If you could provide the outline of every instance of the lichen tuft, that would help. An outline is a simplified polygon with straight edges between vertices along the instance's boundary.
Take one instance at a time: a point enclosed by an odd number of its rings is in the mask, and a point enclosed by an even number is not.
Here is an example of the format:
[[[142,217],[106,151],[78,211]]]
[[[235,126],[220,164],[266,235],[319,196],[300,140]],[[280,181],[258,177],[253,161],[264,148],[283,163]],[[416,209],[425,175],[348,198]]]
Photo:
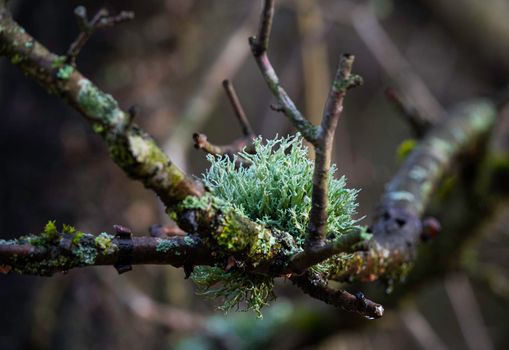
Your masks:
[[[260,319],[262,316],[261,309],[269,304],[275,297],[273,290],[274,283],[272,278],[258,275],[252,275],[246,274],[240,271],[224,271],[221,267],[201,266],[196,266],[190,278],[195,282],[198,287],[198,294],[207,296],[212,299],[223,298],[223,304],[218,308],[226,312],[233,310],[240,311],[246,311],[253,310]],[[241,303],[245,303],[245,307],[241,309]]]
[[[307,158],[308,149],[302,144],[302,136],[298,135],[264,141],[258,137],[254,142],[255,154],[243,152],[233,158],[208,156],[210,167],[203,176],[204,183],[211,190],[212,194],[224,201],[225,205],[237,212],[265,226],[290,233],[299,243],[303,243],[307,230],[311,205],[313,162]],[[356,198],[358,190],[346,188],[346,177],[335,178],[336,167],[332,166],[330,171],[329,190],[328,224],[329,239],[333,239],[343,233],[356,227],[357,221],[353,218],[357,207]],[[248,167],[235,165],[238,159],[250,163]]]
[[[293,243],[288,245],[293,253],[302,250],[308,226],[312,192],[313,162],[307,158],[308,150],[304,145],[301,135],[296,135],[270,140],[254,139],[254,154],[244,151],[233,157],[207,156],[211,166],[203,176],[203,181],[215,199],[214,204],[224,213],[223,226],[214,236],[217,244],[233,254],[244,252],[248,249],[247,257],[268,257],[277,241],[273,234],[284,232]],[[273,278],[264,276],[252,275],[241,269],[226,272],[221,266],[196,268],[191,277],[198,284],[201,293],[212,297],[224,297],[224,303],[220,308],[227,311],[244,303],[247,310],[254,310],[259,316],[262,309],[273,297]],[[328,234],[327,239],[332,241],[348,231],[358,227],[357,220],[353,218],[357,207],[356,198],[358,190],[346,188],[346,180],[344,176],[339,178],[333,177],[337,169],[332,165],[329,181]],[[249,230],[242,226],[243,217],[260,226],[254,231],[260,233],[255,235],[245,235]],[[195,207],[207,206],[205,202],[195,200],[191,204]],[[331,269],[333,265],[323,264],[318,269]]]

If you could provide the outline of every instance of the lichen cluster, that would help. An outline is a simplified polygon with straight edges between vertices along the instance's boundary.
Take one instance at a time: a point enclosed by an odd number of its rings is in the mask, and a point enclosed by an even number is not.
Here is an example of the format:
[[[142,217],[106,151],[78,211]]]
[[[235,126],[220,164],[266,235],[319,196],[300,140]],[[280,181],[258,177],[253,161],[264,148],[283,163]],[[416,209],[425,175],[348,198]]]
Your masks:
[[[313,169],[313,162],[307,158],[308,149],[303,145],[301,135],[297,135],[263,141],[260,137],[254,141],[255,153],[242,152],[233,158],[208,156],[210,167],[203,176],[204,183],[215,196],[223,200],[230,208],[256,222],[291,234],[299,244],[303,243],[307,230],[311,200]],[[353,217],[357,207],[356,198],[358,190],[346,188],[346,177],[335,178],[336,167],[332,166],[330,172],[328,202],[328,238],[332,239],[353,228],[357,222]],[[237,166],[237,159],[246,162],[248,166]]]
[[[308,226],[312,192],[313,163],[308,157],[308,150],[303,144],[301,135],[297,135],[269,140],[258,138],[254,141],[254,154],[244,151],[233,157],[207,156],[211,166],[203,176],[203,181],[214,197],[226,217],[233,215],[247,218],[260,226],[261,230],[283,232],[290,235],[298,252],[302,250]],[[226,273],[223,267],[201,267],[190,276],[200,286],[202,293],[214,297],[224,297],[224,304],[220,307],[226,312],[244,302],[246,310],[253,310],[260,316],[260,309],[267,304],[272,297],[273,280],[269,277],[256,276],[235,268]],[[330,171],[329,183],[328,232],[327,239],[332,240],[357,226],[357,221],[353,218],[357,207],[356,198],[358,191],[346,188],[346,177],[334,178],[337,167],[333,166]],[[228,227],[217,240],[219,244],[231,244],[226,248],[234,248],[237,243],[235,235],[243,234],[235,227]],[[272,244],[278,243],[273,239]]]
[[[79,231],[72,226],[64,224],[58,229],[55,221],[49,220],[40,234],[23,236],[18,239],[13,241],[17,244],[28,244],[38,248],[47,250],[51,252],[46,259],[39,261],[32,261],[29,257],[26,261],[18,260],[17,266],[12,270],[22,273],[38,275],[50,275],[57,271],[68,270],[74,267],[94,265],[96,259],[99,254],[112,254],[119,248],[113,241],[114,236],[104,232],[97,236]],[[68,240],[70,244],[66,243]]]

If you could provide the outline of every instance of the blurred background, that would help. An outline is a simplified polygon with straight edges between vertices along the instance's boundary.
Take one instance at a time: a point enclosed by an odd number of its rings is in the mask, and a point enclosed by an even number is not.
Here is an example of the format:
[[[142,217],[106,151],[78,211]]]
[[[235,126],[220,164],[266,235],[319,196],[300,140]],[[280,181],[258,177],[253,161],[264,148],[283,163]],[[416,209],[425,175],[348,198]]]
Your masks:
[[[509,212],[504,208],[485,228],[483,236],[463,254],[480,257],[484,273],[468,273],[461,269],[424,281],[419,288],[389,304],[382,320],[368,321],[308,298],[286,281],[278,281],[277,300],[265,310],[263,321],[248,313],[221,314],[213,302],[194,294],[194,287],[181,270],[160,266],[136,266],[132,272],[119,276],[112,267],[87,268],[48,278],[10,275],[0,276],[0,349],[321,349],[504,349],[509,341],[509,249]],[[430,118],[440,118],[454,104],[480,96],[495,96],[507,84],[509,69],[509,3],[505,0],[382,0],[360,1],[324,0],[280,0],[276,14],[269,54],[288,92],[307,117],[318,122],[340,54],[346,52],[356,54],[355,72],[363,76],[365,84],[349,93],[336,137],[335,158],[340,174],[347,175],[349,186],[361,189],[359,215],[368,225],[384,186],[398,166],[396,151],[400,142],[413,136],[410,127],[384,95],[387,87],[395,87],[407,101]],[[192,132],[205,132],[214,143],[229,143],[241,134],[220,83],[231,78],[256,132],[268,138],[294,131],[284,117],[268,108],[273,101],[249,51],[247,38],[255,33],[262,1],[244,0],[200,1],[195,0],[45,1],[11,0],[13,17],[53,52],[64,54],[79,32],[72,10],[78,5],[85,5],[91,15],[103,6],[114,13],[124,10],[135,11],[135,20],[96,33],[78,57],[78,68],[107,92],[111,92],[125,109],[134,104],[141,109],[136,121],[157,139],[178,165],[198,177],[207,165],[204,154],[192,148]],[[169,221],[156,197],[137,182],[129,180],[109,158],[105,146],[76,112],[43,90],[2,57],[0,64],[0,237],[5,239],[40,230],[50,218],[88,232],[110,231],[113,224],[129,226],[138,234],[147,234],[149,225]],[[504,115],[493,146],[507,149],[508,116]]]

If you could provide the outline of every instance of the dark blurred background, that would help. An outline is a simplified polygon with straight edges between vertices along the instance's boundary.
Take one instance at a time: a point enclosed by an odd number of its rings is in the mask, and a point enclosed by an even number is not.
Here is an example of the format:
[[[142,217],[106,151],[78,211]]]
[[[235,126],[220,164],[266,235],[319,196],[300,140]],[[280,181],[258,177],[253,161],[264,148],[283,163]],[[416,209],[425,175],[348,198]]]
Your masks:
[[[509,341],[509,284],[506,279],[509,236],[507,210],[501,211],[477,246],[467,252],[482,257],[483,264],[495,270],[496,284],[460,271],[425,283],[398,307],[390,307],[383,319],[359,323],[356,317],[308,298],[283,280],[277,287],[278,300],[266,312],[263,321],[243,312],[225,315],[214,309],[214,303],[194,294],[192,282],[183,279],[183,271],[169,267],[135,267],[133,272],[120,276],[110,267],[82,269],[49,278],[10,275],[0,276],[0,349],[255,349],[261,347],[283,349],[303,348],[324,349],[473,349],[506,348]],[[368,224],[385,183],[397,169],[396,148],[412,134],[408,126],[384,95],[386,87],[401,89],[409,101],[435,117],[454,104],[477,96],[495,96],[506,84],[509,71],[509,3],[505,0],[407,0],[339,1],[279,0],[269,53],[286,89],[309,118],[318,121],[340,53],[348,52],[356,54],[355,71],[364,77],[365,85],[349,93],[336,138],[335,158],[340,174],[345,174],[351,187],[361,188],[359,216]],[[221,87],[221,80],[231,78],[256,132],[268,138],[294,131],[284,117],[269,109],[272,99],[249,52],[247,38],[256,31],[261,1],[245,0],[55,1],[11,0],[12,14],[32,35],[55,53],[64,54],[79,32],[72,10],[78,5],[85,5],[91,15],[104,6],[113,13],[123,10],[135,11],[135,20],[96,33],[78,57],[78,69],[115,97],[124,109],[134,104],[141,108],[137,121],[158,140],[181,167],[198,176],[207,166],[204,155],[192,148],[192,132],[204,132],[216,143],[228,143],[241,134]],[[4,59],[0,60],[0,239],[39,231],[50,218],[88,232],[110,231],[113,224],[125,225],[144,235],[151,224],[168,222],[162,207],[154,195],[126,177],[109,158],[105,146],[76,112],[43,90]],[[498,139],[498,145],[507,145],[507,139]],[[349,320],[347,328],[337,318]]]

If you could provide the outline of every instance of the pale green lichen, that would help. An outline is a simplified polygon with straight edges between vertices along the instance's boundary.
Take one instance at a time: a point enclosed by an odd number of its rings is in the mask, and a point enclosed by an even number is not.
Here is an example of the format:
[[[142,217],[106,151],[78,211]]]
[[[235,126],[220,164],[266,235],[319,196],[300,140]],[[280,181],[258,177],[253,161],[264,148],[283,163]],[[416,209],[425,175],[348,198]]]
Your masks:
[[[215,196],[223,200],[226,206],[256,222],[270,228],[274,228],[290,233],[300,244],[304,240],[307,230],[311,200],[313,169],[313,162],[307,158],[308,150],[302,143],[302,139],[300,135],[284,137],[264,142],[259,138],[254,141],[255,154],[243,152],[233,159],[226,157],[207,157],[212,164],[203,177],[203,181]],[[355,227],[357,222],[353,217],[357,207],[356,198],[358,191],[346,188],[346,177],[335,178],[336,167],[332,166],[330,172],[328,202],[329,200],[327,224],[331,239]],[[250,167],[236,166],[236,158],[249,162]]]
[[[243,301],[246,307],[242,310],[251,310],[255,312],[258,317],[262,317],[261,309],[269,304],[269,302],[275,298],[273,291],[273,287],[274,283],[272,278],[258,275],[247,275],[239,271],[226,272],[221,267],[197,266],[191,275],[191,279],[198,285],[198,293],[214,299],[219,298],[223,299],[223,304],[218,308],[226,312],[233,309],[240,310],[240,305]]]
[[[232,158],[208,156],[210,167],[203,176],[203,180],[216,200],[212,205],[217,205],[224,214],[221,228],[212,235],[219,246],[231,253],[242,253],[254,261],[268,259],[275,246],[280,244],[273,233],[283,232],[291,243],[285,244],[293,253],[302,250],[309,222],[309,214],[311,206],[313,162],[307,158],[308,150],[303,144],[300,134],[271,140],[263,140],[259,138],[254,141],[255,153],[241,152]],[[247,308],[259,314],[262,307],[268,304],[273,295],[272,291],[273,279],[269,277],[252,276],[241,269],[225,272],[222,267],[202,267],[191,276],[204,289],[211,288],[205,294],[215,297],[223,296],[226,300],[221,308],[227,311],[244,302]],[[329,179],[328,208],[328,240],[332,241],[348,231],[358,227],[355,219],[357,190],[346,188],[346,178],[334,178],[336,167],[332,166]],[[204,210],[211,205],[209,200],[189,199],[188,205]],[[238,165],[240,160],[250,166]],[[257,224],[253,228],[253,221]]]
[[[8,240],[0,239],[0,246],[4,246],[15,245],[17,244],[17,241],[14,239]]]
[[[171,250],[177,246],[177,244],[175,241],[167,239],[158,239],[158,243],[156,249],[157,252],[161,252],[165,253]]]
[[[93,265],[98,254],[97,249],[93,247],[86,245],[79,245],[74,251],[75,256],[78,258],[81,265]]]
[[[70,65],[65,65],[61,67],[60,67],[58,71],[57,72],[57,77],[62,80],[68,80],[71,76],[74,70],[74,67]]]
[[[92,83],[87,79],[82,79],[78,82],[79,88],[80,86],[77,98],[80,106],[87,115],[89,117],[96,119],[104,125],[111,126],[124,126],[126,119],[126,117],[116,101],[112,96],[101,91]]]

